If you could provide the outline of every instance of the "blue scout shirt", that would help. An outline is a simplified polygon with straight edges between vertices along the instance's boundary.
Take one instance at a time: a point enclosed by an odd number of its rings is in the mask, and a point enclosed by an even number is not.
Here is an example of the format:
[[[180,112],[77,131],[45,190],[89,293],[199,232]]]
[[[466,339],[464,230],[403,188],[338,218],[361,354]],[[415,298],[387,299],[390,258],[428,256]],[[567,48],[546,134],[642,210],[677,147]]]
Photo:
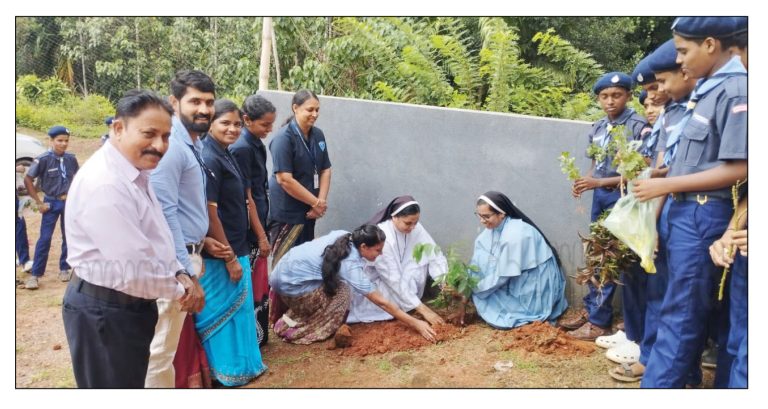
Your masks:
[[[670,101],[665,107],[663,114],[658,119],[661,123],[661,128],[655,148],[657,156],[659,152],[666,151],[666,146],[669,135],[682,118],[684,114],[689,97],[687,96],[679,101]],[[656,163],[654,158],[654,165]]]
[[[631,108],[626,108],[618,118],[614,121],[610,121],[607,116],[594,123],[588,137],[588,145],[594,143],[604,147],[608,141],[608,135],[609,129],[619,125],[625,125],[627,128],[627,140],[641,140],[650,133],[650,128],[646,119]],[[619,176],[616,170],[616,166],[613,166],[613,157],[607,157],[601,162],[595,164],[595,168],[593,174],[593,178],[605,178]]]
[[[324,236],[302,244],[293,248],[283,256],[269,276],[269,284],[278,294],[290,296],[298,296],[314,290],[322,285],[322,272],[321,268],[323,261],[322,254],[327,246],[331,245],[341,236],[350,232],[340,230],[335,230]],[[340,264],[339,277],[356,291],[364,296],[376,290],[364,271],[366,261],[350,241],[351,250],[348,257],[342,260]]]
[[[253,198],[254,198],[258,215],[263,227],[266,227],[269,205],[267,194],[268,190],[268,172],[266,167],[267,153],[266,148],[262,141],[257,137],[253,135],[244,127],[237,141],[229,146],[229,150],[236,160],[241,172],[247,188],[251,189]],[[251,229],[248,229],[248,240],[255,245],[258,243],[258,239]]]
[[[728,160],[747,160],[747,117],[747,75],[731,75],[704,95],[696,103],[692,115],[683,128],[676,154],[670,168],[668,177],[686,175],[700,172],[723,164]],[[730,187],[706,192],[712,197],[731,198]]]
[[[206,185],[206,196],[208,201],[217,203],[217,212],[230,246],[238,257],[245,256],[251,252],[247,240],[247,232],[250,228],[247,212],[244,181],[234,157],[215,140],[209,135],[203,140],[204,149],[202,158],[205,164],[210,170],[214,176],[208,178]],[[208,254],[204,253],[204,257],[214,258]]]
[[[79,168],[79,165],[76,158],[73,154],[66,152],[61,156],[57,156],[52,149],[38,156],[28,170],[27,175],[34,179],[38,178],[40,189],[47,196],[57,197],[67,193],[74,177]]]
[[[310,206],[292,197],[278,184],[275,174],[279,172],[290,172],[299,183],[316,196],[319,194],[319,188],[314,189],[314,174],[331,167],[326,141],[323,132],[318,128],[312,127],[309,133],[309,140],[305,141],[297,124],[294,119],[279,130],[277,135],[272,139],[269,146],[273,161],[273,173],[269,180],[270,220],[290,224],[304,224],[306,220],[305,214],[310,210]]]
[[[205,193],[205,180],[204,172],[192,149],[200,156],[204,147],[199,139],[193,144],[191,137],[179,118],[175,114],[172,118],[172,125],[169,148],[150,177],[150,181],[158,199],[162,206],[164,215],[173,235],[177,259],[183,265],[187,272],[195,273],[186,248],[186,244],[198,243],[206,236],[208,229],[208,217]]]

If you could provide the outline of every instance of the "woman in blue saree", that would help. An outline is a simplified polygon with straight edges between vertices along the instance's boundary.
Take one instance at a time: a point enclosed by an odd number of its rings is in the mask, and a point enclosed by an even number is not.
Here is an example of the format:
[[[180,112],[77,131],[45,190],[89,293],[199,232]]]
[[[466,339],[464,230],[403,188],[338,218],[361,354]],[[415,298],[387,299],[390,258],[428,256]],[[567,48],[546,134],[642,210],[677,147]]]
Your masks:
[[[510,329],[536,321],[553,321],[565,311],[567,304],[564,294],[565,280],[556,251],[534,223],[524,214],[502,193],[491,191],[481,195],[477,202],[476,213],[485,229],[475,240],[474,251],[470,264],[479,268],[479,272],[473,272],[480,280],[472,295],[472,300],[479,315],[490,325],[499,329]]]
[[[235,104],[228,100],[217,100],[210,131],[203,141],[204,149],[202,157],[209,174],[206,183],[209,219],[209,236],[228,246],[232,252],[222,260],[203,252],[205,271],[199,281],[205,292],[206,304],[203,310],[195,316],[196,327],[210,364],[212,378],[227,386],[237,386],[247,384],[266,370],[259,351],[254,309],[249,258],[250,249],[247,240],[249,213],[245,193],[245,184],[239,168],[227,147],[239,137],[242,124],[240,111]]]

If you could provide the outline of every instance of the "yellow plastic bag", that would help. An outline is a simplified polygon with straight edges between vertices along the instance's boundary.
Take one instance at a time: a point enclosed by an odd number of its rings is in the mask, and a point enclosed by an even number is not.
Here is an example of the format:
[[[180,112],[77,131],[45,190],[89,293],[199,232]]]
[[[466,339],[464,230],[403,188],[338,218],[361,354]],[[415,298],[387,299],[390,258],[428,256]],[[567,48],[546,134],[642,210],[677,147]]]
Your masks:
[[[628,184],[628,194],[618,200],[609,215],[600,223],[615,236],[624,243],[641,258],[641,266],[647,273],[655,273],[656,271],[653,259],[658,235],[656,228],[656,214],[660,201],[660,197],[644,202],[638,201],[632,193],[632,183],[631,180]],[[638,180],[650,178],[651,169],[647,168],[638,176]]]

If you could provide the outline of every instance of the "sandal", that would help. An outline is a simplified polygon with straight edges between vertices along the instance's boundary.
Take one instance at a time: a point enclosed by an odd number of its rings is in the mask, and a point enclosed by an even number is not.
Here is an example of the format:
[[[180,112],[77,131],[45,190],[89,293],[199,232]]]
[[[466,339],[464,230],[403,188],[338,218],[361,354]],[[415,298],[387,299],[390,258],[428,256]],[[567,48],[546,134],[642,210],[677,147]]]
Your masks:
[[[596,338],[595,342],[597,346],[608,349],[616,347],[625,343],[629,341],[625,334],[622,330],[618,330],[615,334],[606,336],[601,336]]]
[[[629,341],[616,347],[607,350],[606,355],[607,358],[612,361],[620,364],[624,363],[631,364],[639,361],[640,353],[641,353],[639,345],[634,342]]]
[[[632,369],[632,365],[623,362],[620,366],[615,367],[609,371],[609,375],[614,379],[624,382],[639,382],[642,378],[642,374],[636,374]]]

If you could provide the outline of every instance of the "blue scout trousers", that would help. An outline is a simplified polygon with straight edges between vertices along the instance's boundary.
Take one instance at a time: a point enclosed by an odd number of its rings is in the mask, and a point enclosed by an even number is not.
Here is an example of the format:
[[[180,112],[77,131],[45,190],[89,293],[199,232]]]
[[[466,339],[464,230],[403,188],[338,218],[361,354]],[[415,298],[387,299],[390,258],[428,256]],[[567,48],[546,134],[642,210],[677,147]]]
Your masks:
[[[18,196],[16,196],[15,205],[16,212],[15,219],[15,245],[16,253],[18,257],[19,263],[22,266],[30,260],[29,253],[29,246],[26,225],[26,223],[23,217],[19,217],[19,203]]]
[[[610,327],[613,313],[612,302],[616,287],[615,283],[607,283],[599,291],[591,282],[587,282],[589,291],[583,299],[584,305],[588,313],[588,320],[593,324],[600,327]],[[613,207],[616,202],[620,197],[620,191],[616,189],[610,191],[603,188],[594,189],[592,206],[591,211],[591,221],[595,222],[603,212]]]
[[[44,274],[46,267],[53,234],[57,221],[60,217],[60,223],[62,238],[61,256],[59,262],[60,270],[69,270],[71,266],[66,262],[67,252],[64,218],[65,201],[59,200],[45,195],[44,202],[50,204],[50,209],[42,215],[40,235],[35,248],[33,266],[31,274],[38,277]]]
[[[730,296],[730,329],[727,347],[728,353],[735,356],[735,358],[731,367],[729,387],[734,388],[747,388],[747,342],[748,320],[748,279],[747,258],[737,254],[731,269]]]
[[[721,270],[712,263],[708,249],[712,242],[720,238],[727,227],[732,212],[731,205],[727,200],[711,199],[703,205],[693,201],[672,202],[669,211],[670,236],[668,242],[669,284],[662,306],[656,341],[651,352],[641,386],[645,388],[684,388],[688,374],[698,368],[706,337],[708,319],[714,307]]]
[[[78,388],[143,388],[149,361],[150,346],[154,333],[157,320],[157,303],[151,300],[124,305],[101,300],[80,292],[80,286],[73,279],[67,287],[63,300],[62,313],[65,331],[70,351],[74,374]]]
[[[667,246],[669,234],[668,214],[672,199],[668,197],[660,215],[657,227],[659,237],[658,251],[654,261],[656,269],[656,274],[648,274],[646,284],[646,305],[644,335],[640,344],[641,350],[640,363],[646,366],[653,346],[656,340],[656,336],[662,303],[667,290],[668,280],[668,258]]]

